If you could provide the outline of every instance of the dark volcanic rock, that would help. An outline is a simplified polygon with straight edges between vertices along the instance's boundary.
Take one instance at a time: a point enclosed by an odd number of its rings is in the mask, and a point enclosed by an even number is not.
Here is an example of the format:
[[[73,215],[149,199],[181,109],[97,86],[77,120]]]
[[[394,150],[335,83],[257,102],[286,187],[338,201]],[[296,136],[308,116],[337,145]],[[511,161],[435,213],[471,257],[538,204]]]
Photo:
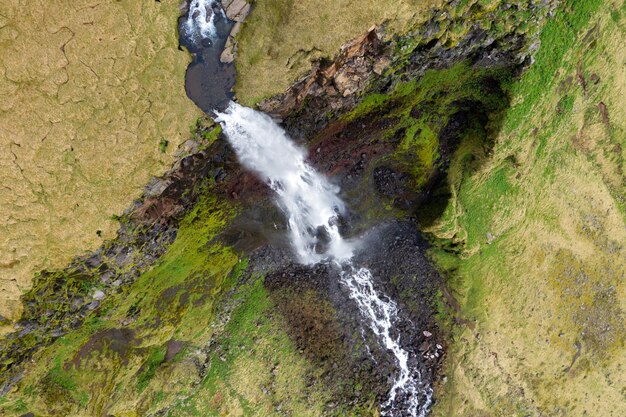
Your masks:
[[[331,262],[310,266],[291,263],[289,253],[280,255],[271,249],[265,249],[252,256],[251,266],[267,271],[265,283],[289,325],[289,333],[301,350],[327,371],[327,383],[349,379],[360,382],[364,391],[374,393],[380,402],[385,400],[397,369],[393,354],[382,347],[340,278],[342,268]],[[395,300],[400,305],[400,320],[395,329],[404,349],[410,352],[412,365],[418,368],[426,381],[432,381],[443,354],[441,336],[435,320],[433,307],[441,279],[424,254],[426,244],[412,222],[394,222],[383,224],[367,233],[359,242],[359,249],[354,259],[355,267],[367,266],[373,274],[377,290]],[[352,391],[350,386],[339,386],[338,398],[346,404],[358,400],[358,393]]]

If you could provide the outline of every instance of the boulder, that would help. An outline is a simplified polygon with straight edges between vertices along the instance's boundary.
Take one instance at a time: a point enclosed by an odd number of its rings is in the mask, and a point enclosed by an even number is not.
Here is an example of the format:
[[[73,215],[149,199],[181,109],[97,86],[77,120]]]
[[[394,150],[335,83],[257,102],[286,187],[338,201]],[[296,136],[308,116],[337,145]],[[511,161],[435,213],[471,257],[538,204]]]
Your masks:
[[[237,21],[233,27],[226,42],[224,49],[220,57],[220,61],[223,63],[232,63],[235,59],[237,55],[237,43],[235,37],[238,33],[241,28],[241,22]]]
[[[225,0],[222,4],[226,14],[229,19],[238,22],[243,22],[249,13],[251,9],[251,5],[245,0]]]

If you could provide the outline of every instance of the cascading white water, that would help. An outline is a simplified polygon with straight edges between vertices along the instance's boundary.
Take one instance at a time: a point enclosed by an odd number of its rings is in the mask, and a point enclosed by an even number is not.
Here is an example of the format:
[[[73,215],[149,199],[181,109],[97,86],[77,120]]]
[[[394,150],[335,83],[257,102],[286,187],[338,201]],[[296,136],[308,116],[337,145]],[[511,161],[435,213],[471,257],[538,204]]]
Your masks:
[[[225,133],[236,152],[241,163],[247,168],[257,173],[277,193],[279,204],[288,216],[288,222],[293,245],[302,263],[309,264],[317,263],[330,255],[342,262],[352,257],[352,246],[341,238],[336,221],[338,216],[344,209],[344,204],[337,195],[339,190],[305,162],[306,152],[294,144],[280,127],[268,116],[232,102],[224,113],[218,113],[218,120],[222,125]],[[322,252],[322,243],[319,238],[320,232],[327,234],[329,247]]]
[[[189,11],[185,25],[188,35],[194,37],[199,35],[202,38],[210,38],[216,35],[215,17],[216,17],[215,9],[218,9],[219,13],[225,18],[225,15],[220,2],[213,0],[192,0],[189,6]]]
[[[383,415],[394,415],[397,399],[401,394],[404,402],[404,409],[411,416],[426,416],[431,402],[432,392],[431,388],[422,381],[421,374],[418,369],[412,369],[408,366],[409,354],[391,334],[393,326],[398,320],[398,308],[394,301],[374,290],[372,273],[366,268],[356,268],[349,264],[349,269],[343,271],[341,275],[342,281],[350,290],[350,297],[356,301],[362,314],[369,320],[370,327],[386,348],[392,352],[396,358],[400,371],[389,393],[388,401],[383,405]],[[419,401],[420,393],[424,395],[425,401],[421,405]]]
[[[409,354],[391,334],[394,326],[399,320],[397,304],[374,289],[372,273],[368,269],[355,267],[351,260],[353,252],[352,244],[341,237],[337,223],[338,215],[344,211],[344,204],[338,196],[339,189],[318,173],[305,161],[306,153],[292,142],[284,130],[268,116],[232,102],[225,111],[217,114],[217,119],[242,164],[247,168],[256,172],[277,193],[279,205],[287,214],[292,243],[301,262],[308,264],[316,263],[326,259],[336,262],[342,269],[341,282],[346,286],[372,330],[384,347],[393,353],[400,371],[389,393],[387,401],[382,407],[385,416],[406,415],[423,417],[427,414],[431,400],[431,388],[422,379],[419,370],[409,368]],[[419,397],[425,398],[420,405]],[[322,242],[320,236],[326,237]]]

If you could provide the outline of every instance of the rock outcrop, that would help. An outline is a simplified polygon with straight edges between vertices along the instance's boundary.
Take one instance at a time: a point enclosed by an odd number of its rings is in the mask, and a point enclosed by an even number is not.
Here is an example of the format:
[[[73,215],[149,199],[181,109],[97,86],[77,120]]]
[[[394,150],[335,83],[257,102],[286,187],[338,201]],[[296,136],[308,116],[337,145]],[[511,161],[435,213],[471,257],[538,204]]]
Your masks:
[[[236,37],[241,29],[242,24],[251,11],[251,5],[245,0],[223,0],[222,5],[228,18],[231,20],[236,22],[228,36],[225,47],[221,55],[220,60],[224,63],[232,63],[237,56],[237,44]]]
[[[320,128],[326,124],[329,116],[343,113],[355,107],[364,93],[373,92],[385,94],[399,82],[410,79],[418,79],[429,69],[443,69],[465,60],[478,67],[516,67],[520,69],[531,62],[532,54],[537,50],[539,29],[556,6],[557,0],[543,2],[538,5],[521,4],[515,7],[525,8],[531,13],[528,21],[518,21],[512,17],[514,8],[509,3],[501,3],[496,8],[486,11],[475,5],[461,14],[455,15],[449,11],[458,4],[453,0],[433,12],[431,19],[418,25],[414,30],[404,35],[391,37],[385,33],[384,27],[372,27],[366,34],[343,46],[334,59],[330,60],[321,59],[314,63],[311,72],[295,83],[284,93],[263,101],[257,105],[259,109],[285,121],[292,134],[299,137],[298,131],[310,125]],[[511,20],[510,27],[504,30],[491,22],[498,20]]]
[[[265,101],[258,105],[259,109],[281,119],[285,118],[301,105],[308,97],[326,97],[330,99],[337,97],[344,98],[363,92],[367,86],[372,74],[380,75],[385,68],[390,64],[391,58],[384,50],[384,44],[378,27],[371,27],[367,33],[343,46],[335,59],[330,62],[322,61],[315,63],[311,73],[290,87],[286,93]]]

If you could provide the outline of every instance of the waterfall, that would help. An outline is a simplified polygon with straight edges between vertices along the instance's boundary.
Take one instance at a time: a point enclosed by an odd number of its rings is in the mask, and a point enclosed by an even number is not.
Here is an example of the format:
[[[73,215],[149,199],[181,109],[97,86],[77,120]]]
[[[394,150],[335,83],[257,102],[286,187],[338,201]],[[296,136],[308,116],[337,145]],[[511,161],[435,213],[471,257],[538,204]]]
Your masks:
[[[225,134],[243,166],[257,173],[276,192],[278,204],[287,216],[292,245],[301,263],[312,264],[326,260],[337,263],[342,271],[339,277],[382,346],[394,354],[399,371],[386,401],[382,406],[382,414],[386,416],[403,416],[424,417],[427,413],[431,402],[432,388],[422,380],[419,370],[408,367],[411,353],[402,348],[399,338],[395,340],[391,333],[394,326],[399,320],[398,308],[395,302],[374,289],[372,273],[366,268],[355,266],[352,261],[353,245],[341,236],[338,226],[338,216],[344,212],[345,206],[338,195],[339,189],[306,162],[306,152],[291,141],[286,132],[267,115],[231,102],[226,111],[216,113]]]

